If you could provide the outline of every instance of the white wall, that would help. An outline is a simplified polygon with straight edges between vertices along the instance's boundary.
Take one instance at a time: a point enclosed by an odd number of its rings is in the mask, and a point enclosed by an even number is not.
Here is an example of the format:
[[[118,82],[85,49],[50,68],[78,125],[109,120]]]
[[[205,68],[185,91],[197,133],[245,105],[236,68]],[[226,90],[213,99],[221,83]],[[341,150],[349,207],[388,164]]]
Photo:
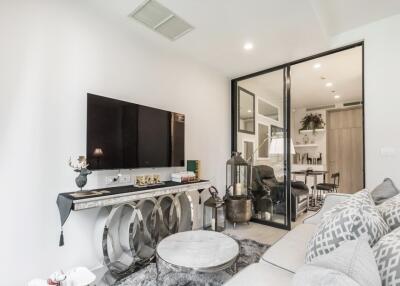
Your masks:
[[[84,154],[86,149],[86,93],[90,92],[186,114],[186,158],[201,160],[203,174],[221,189],[225,182],[225,163],[230,153],[230,111],[229,80],[222,75],[201,65],[166,51],[158,50],[130,32],[98,16],[77,0],[62,1],[58,0],[24,1],[0,1],[0,138],[1,216],[1,260],[0,275],[3,285],[24,285],[33,277],[45,277],[53,271],[80,265],[95,267],[96,261],[92,239],[93,227],[98,210],[83,211],[71,214],[64,229],[66,246],[58,248],[59,217],[55,202],[58,193],[76,190],[73,179],[76,175],[67,165],[68,156]],[[102,176],[90,175],[89,187],[104,186]],[[161,172],[167,177],[168,169]]]
[[[370,188],[374,187],[386,177],[392,177],[399,187],[400,185],[399,158],[400,152],[399,113],[400,100],[398,82],[399,84],[398,74],[400,59],[400,15],[398,15],[361,27],[339,35],[332,39],[332,47],[342,46],[356,41],[365,40],[365,119],[366,185]],[[389,156],[381,154],[381,149],[389,147],[389,151],[394,151],[394,154]]]

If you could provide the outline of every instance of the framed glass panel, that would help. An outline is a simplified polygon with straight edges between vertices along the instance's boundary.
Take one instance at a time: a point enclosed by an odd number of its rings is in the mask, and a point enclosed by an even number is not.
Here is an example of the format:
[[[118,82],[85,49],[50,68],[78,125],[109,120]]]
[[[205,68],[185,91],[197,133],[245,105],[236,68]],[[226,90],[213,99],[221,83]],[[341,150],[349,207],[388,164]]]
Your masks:
[[[255,134],[255,97],[253,93],[243,88],[239,87],[238,90],[238,122],[239,132],[251,134]]]
[[[286,229],[290,227],[288,196],[291,187],[287,185],[286,147],[287,137],[285,132],[287,121],[286,115],[285,74],[285,69],[279,69],[237,81],[233,87],[237,92],[233,101],[237,101],[237,121],[233,123],[238,127],[234,137],[236,147],[243,155],[245,159],[250,158],[250,148],[255,155],[249,163],[251,163],[251,170],[250,179],[252,183],[248,190],[251,194],[253,207],[252,220]],[[272,135],[276,136],[280,135],[278,140],[273,141]],[[274,150],[272,150],[272,143],[274,143]],[[250,142],[255,142],[252,147]],[[272,131],[271,126],[275,126]]]
[[[269,135],[269,126],[261,123],[258,123],[258,147],[259,145],[258,154],[258,159],[268,159],[269,155],[269,144],[270,140]]]

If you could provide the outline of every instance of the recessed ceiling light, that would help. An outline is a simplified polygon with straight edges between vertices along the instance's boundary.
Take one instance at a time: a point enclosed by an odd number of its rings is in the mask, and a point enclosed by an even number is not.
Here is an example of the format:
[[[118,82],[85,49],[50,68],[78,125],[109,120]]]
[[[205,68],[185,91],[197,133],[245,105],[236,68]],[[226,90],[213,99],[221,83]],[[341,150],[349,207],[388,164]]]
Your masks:
[[[340,95],[335,95],[334,97],[335,99],[339,99],[340,97]]]
[[[254,46],[253,47],[253,43],[249,42],[245,43],[243,47],[245,51],[246,50],[252,50]]]
[[[333,84],[332,82],[328,82],[327,84],[326,82],[326,87],[330,87],[334,85]]]
[[[252,109],[251,111],[250,109],[246,112],[251,113],[252,113]]]
[[[322,66],[321,65],[320,63],[315,63],[313,67],[315,68],[313,69],[318,69]]]

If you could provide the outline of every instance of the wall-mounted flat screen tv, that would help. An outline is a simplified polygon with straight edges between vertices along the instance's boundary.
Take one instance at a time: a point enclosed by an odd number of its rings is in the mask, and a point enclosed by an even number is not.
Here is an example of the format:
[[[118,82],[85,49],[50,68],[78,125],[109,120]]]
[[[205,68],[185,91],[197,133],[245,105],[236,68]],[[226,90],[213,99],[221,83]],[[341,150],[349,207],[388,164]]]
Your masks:
[[[127,169],[157,167],[167,167],[184,166],[185,156],[185,142],[184,138],[185,126],[185,116],[181,114],[114,99],[87,93],[87,145],[86,156],[91,170],[112,169]]]

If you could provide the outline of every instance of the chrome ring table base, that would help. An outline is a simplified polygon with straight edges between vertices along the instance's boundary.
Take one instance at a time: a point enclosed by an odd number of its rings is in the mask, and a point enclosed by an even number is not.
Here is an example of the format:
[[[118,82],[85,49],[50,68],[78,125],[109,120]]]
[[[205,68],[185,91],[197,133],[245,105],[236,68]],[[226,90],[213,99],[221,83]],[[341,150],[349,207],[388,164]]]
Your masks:
[[[147,265],[155,258],[156,245],[164,238],[179,231],[183,231],[192,230],[193,224],[193,207],[192,200],[189,194],[185,193],[181,193],[174,195],[167,195],[157,198],[148,198],[133,202],[114,206],[112,208],[106,207],[101,210],[101,215],[99,221],[100,225],[95,232],[96,236],[101,237],[101,250],[102,258],[110,273],[114,278],[118,280]]]

